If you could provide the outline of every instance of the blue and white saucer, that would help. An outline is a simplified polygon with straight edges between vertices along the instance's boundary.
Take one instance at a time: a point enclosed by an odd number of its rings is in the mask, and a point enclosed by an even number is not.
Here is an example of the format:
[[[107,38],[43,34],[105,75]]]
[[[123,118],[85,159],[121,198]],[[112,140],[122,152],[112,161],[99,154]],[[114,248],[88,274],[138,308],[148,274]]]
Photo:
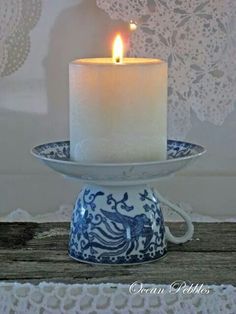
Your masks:
[[[70,141],[62,141],[44,144],[37,146],[32,149],[32,154],[43,162],[49,167],[58,172],[64,175],[75,178],[83,182],[110,185],[131,185],[137,183],[147,183],[155,181],[160,178],[170,175],[183,168],[205,152],[205,149],[201,146],[196,144],[173,140],[168,140],[167,160],[146,162],[124,163],[93,163],[77,162],[70,160]]]

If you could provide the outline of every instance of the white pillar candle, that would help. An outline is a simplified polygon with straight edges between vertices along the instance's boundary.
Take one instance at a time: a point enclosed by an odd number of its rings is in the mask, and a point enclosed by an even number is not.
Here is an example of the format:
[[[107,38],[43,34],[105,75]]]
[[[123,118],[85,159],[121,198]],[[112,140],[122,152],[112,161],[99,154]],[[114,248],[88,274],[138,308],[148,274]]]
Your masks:
[[[158,59],[138,58],[131,58],[117,59],[118,63],[114,63],[114,58],[93,58],[75,60],[70,65],[70,151],[71,159],[76,161],[106,163],[135,162],[162,160],[166,158],[167,150],[167,63]]]

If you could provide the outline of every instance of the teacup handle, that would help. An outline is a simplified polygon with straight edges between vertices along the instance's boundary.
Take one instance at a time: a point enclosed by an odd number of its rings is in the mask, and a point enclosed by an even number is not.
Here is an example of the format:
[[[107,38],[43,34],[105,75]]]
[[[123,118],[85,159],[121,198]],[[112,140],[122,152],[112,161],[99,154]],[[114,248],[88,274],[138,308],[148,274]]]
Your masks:
[[[158,200],[169,207],[178,214],[185,220],[187,226],[187,230],[185,234],[183,236],[179,236],[179,237],[173,235],[170,231],[169,227],[165,225],[165,229],[167,241],[177,244],[183,243],[188,241],[191,240],[192,237],[194,232],[194,227],[191,220],[190,216],[182,209],[175,204],[174,204],[167,200],[162,196],[161,196],[159,192],[155,191],[157,195]]]

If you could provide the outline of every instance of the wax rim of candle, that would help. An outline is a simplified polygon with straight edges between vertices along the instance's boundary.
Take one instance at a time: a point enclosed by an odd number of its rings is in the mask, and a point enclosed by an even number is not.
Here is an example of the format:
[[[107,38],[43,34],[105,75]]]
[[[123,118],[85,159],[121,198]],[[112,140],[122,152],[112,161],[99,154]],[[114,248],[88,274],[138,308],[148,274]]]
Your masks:
[[[82,59],[78,59],[74,60],[69,64],[81,66],[79,65],[85,65],[108,66],[115,65],[113,66],[122,65],[128,66],[143,65],[162,65],[167,63],[164,60],[152,58],[124,58],[122,63],[114,63],[112,58],[84,58]]]

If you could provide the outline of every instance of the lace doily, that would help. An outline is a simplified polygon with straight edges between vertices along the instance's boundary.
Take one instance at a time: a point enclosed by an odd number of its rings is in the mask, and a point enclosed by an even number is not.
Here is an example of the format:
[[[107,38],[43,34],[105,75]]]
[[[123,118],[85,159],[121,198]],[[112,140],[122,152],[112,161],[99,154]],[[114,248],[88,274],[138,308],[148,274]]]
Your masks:
[[[133,56],[157,57],[168,61],[169,67],[169,83],[168,100],[169,110],[168,133],[171,138],[184,138],[191,126],[191,110],[193,110],[201,121],[209,121],[220,126],[229,113],[233,111],[236,100],[236,91],[235,87],[236,79],[236,2],[232,0],[164,0],[97,0],[97,5],[104,10],[114,19],[121,19],[127,22],[133,21],[137,22],[137,30],[131,33],[128,55]]]
[[[57,211],[50,212],[34,216],[25,210],[19,208],[2,217],[0,215],[0,222],[35,222],[39,223],[48,222],[69,222],[71,221],[73,206],[71,205],[61,205]],[[194,213],[193,209],[186,203],[179,203],[178,205],[186,211],[190,216],[193,222],[236,222],[236,217],[226,218],[221,218],[212,217],[200,214]],[[181,219],[170,209],[162,205],[165,221],[180,221]]]
[[[36,24],[41,14],[41,0],[0,0],[0,77],[7,76],[19,69],[25,61],[29,53],[30,49],[30,40],[29,33]]]
[[[23,314],[38,314],[42,313],[53,314],[74,314],[78,313],[97,314],[109,314],[113,313],[120,314],[142,314],[140,313],[156,314],[158,309],[158,314],[186,314],[195,313],[234,314],[236,306],[236,289],[232,286],[208,286],[209,294],[204,295],[195,293],[187,294],[180,292],[173,294],[168,293],[169,286],[165,285],[143,285],[143,288],[153,288],[162,289],[167,292],[163,294],[155,293],[148,293],[130,294],[129,285],[115,284],[105,284],[95,285],[79,284],[71,285],[48,283],[41,283],[36,286],[28,283],[24,284],[12,283],[14,284],[0,283],[0,313],[8,314],[12,313]]]

